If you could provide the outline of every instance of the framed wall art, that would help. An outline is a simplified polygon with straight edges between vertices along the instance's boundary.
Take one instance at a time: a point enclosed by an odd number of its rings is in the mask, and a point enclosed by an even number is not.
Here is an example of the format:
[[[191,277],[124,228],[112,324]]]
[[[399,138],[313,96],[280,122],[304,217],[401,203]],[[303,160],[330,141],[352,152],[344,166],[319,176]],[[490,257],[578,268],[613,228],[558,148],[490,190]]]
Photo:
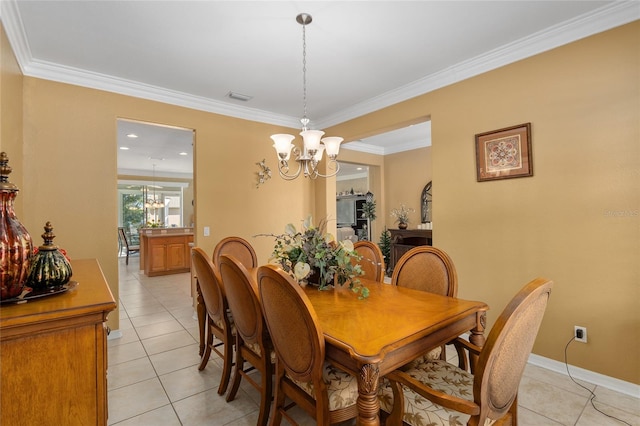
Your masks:
[[[492,180],[532,176],[533,172],[531,141],[531,122],[475,135],[477,182]]]

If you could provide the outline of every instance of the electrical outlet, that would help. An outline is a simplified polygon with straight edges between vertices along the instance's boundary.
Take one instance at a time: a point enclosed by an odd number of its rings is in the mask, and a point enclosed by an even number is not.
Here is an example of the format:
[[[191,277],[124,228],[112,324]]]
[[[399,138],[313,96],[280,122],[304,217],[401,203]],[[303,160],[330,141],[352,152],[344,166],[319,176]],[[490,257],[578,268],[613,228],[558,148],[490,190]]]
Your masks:
[[[586,327],[578,326],[574,326],[574,333],[575,341],[585,343],[587,343],[587,329]]]
[[[204,232],[203,232],[205,237],[208,236],[210,236],[210,227],[206,226],[204,228]]]

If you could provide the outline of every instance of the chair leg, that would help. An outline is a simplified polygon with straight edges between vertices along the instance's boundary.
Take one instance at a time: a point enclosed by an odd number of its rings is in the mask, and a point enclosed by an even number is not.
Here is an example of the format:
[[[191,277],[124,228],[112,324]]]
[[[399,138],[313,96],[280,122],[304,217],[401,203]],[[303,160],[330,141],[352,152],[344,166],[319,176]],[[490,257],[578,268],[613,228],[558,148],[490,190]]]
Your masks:
[[[204,352],[205,348],[205,333],[207,321],[207,316],[203,298],[199,283],[196,278],[197,302],[197,306],[196,310],[197,314],[199,330],[199,355],[202,356]]]
[[[202,371],[206,366],[210,357],[210,356],[212,349],[214,337],[210,330],[208,330],[207,337],[207,341],[205,347],[205,349],[201,357],[201,361],[199,367],[198,366],[199,371]]]
[[[227,402],[233,401],[237,393],[242,378],[242,374],[244,365],[244,359],[242,355],[241,344],[239,336],[236,340],[236,358],[235,363],[234,376],[232,386],[226,398]]]
[[[129,259],[129,252],[127,248],[126,255],[126,265],[128,265]]]
[[[261,400],[260,411],[258,421],[258,426],[266,426],[268,422],[272,400],[273,384],[273,365],[270,360],[269,353],[264,358],[265,364],[263,365],[261,383]]]
[[[284,377],[284,370],[280,371],[276,366],[276,371],[274,380],[275,384],[275,389],[273,414],[271,418],[270,426],[278,426],[281,424],[283,415],[282,414],[285,409],[285,396],[281,383]]]
[[[218,390],[218,395],[223,395],[226,391],[230,380],[231,372],[233,365],[233,342],[230,336],[224,343],[224,354],[222,375],[220,384]]]

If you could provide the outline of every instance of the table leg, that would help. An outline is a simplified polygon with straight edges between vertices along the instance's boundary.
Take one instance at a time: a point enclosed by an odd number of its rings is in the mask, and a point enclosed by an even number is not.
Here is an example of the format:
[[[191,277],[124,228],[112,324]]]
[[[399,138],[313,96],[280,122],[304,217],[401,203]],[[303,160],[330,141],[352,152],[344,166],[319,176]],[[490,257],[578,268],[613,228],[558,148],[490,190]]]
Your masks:
[[[486,310],[481,310],[476,313],[476,325],[470,332],[469,341],[475,345],[482,347],[487,339],[484,334],[486,323]],[[477,361],[478,356],[470,353],[469,356],[469,360],[471,368],[471,372],[473,372]]]
[[[206,320],[205,307],[203,298],[200,286],[196,279],[197,299],[197,306],[196,310],[198,319],[199,333],[199,356],[202,356],[204,352],[206,344],[205,335]]]
[[[358,379],[358,393],[357,406],[358,410],[357,425],[362,426],[380,426],[380,421],[379,414],[380,406],[378,398],[379,378],[379,368],[377,364],[366,364],[361,367]]]

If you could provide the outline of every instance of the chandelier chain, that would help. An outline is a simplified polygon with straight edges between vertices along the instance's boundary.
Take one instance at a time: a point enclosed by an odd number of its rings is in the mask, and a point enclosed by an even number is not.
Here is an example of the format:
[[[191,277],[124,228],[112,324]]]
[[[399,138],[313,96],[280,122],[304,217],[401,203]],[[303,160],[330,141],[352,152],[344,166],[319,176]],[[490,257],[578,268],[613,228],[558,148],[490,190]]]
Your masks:
[[[306,121],[302,121],[306,131],[307,122],[306,124],[307,116],[307,99],[306,76],[306,24],[302,24],[303,30],[302,32],[303,50],[302,68],[303,72],[303,118]]]

